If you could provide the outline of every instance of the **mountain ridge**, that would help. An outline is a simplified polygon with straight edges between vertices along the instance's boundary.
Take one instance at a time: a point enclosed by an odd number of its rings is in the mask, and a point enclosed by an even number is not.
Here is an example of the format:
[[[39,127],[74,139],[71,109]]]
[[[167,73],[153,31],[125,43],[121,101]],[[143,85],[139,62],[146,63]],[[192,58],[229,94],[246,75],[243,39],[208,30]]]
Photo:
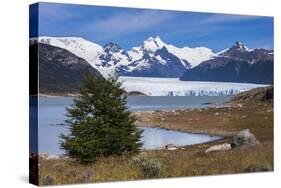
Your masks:
[[[126,51],[118,45],[121,48],[117,48],[124,53],[121,53],[115,50],[113,54],[111,50],[106,50],[108,46],[111,47],[116,47],[116,44],[112,43],[107,44],[103,47],[97,44],[78,37],[52,37],[42,36],[42,37],[30,39],[30,45],[37,42],[47,44],[66,49],[77,56],[86,60],[105,77],[112,74],[127,75],[132,75],[134,71],[138,77],[147,74],[147,67],[150,66],[154,67],[159,65],[164,71],[161,70],[160,72],[155,69],[151,76],[156,75],[163,77],[167,77],[171,76],[171,73],[167,73],[172,66],[174,70],[182,70],[179,72],[172,74],[172,77],[179,77],[185,70],[195,66],[201,62],[209,59],[215,55],[210,48],[202,47],[191,48],[187,47],[179,48],[170,44],[165,43],[158,37],[148,37],[139,47],[134,47],[130,50]],[[179,58],[181,65],[177,62],[175,66],[170,64],[165,68],[165,63],[170,60],[161,58],[159,52],[164,46],[171,55],[168,57]],[[156,50],[159,53],[156,55]],[[150,56],[153,60],[149,59]],[[164,55],[167,55],[166,51]],[[151,65],[153,63],[157,65]]]
[[[193,68],[186,71],[180,78],[180,80],[185,81],[200,81],[233,82],[250,83],[269,84],[273,84],[273,60],[274,62],[273,54],[274,54],[272,50],[259,49],[249,49],[244,45],[240,42],[236,42],[232,47],[218,54],[213,58],[209,60],[203,62],[199,65]]]
[[[203,81],[242,82],[268,84],[273,84],[273,50],[267,50],[260,48],[250,49],[241,42],[237,41],[234,45],[215,54],[211,49],[204,47],[197,47],[193,48],[185,47],[179,48],[171,44],[167,44],[158,37],[148,37],[140,46],[134,47],[127,51],[122,48],[119,44],[110,42],[102,46],[78,37],[48,37],[44,36],[37,38],[30,38],[30,44],[37,43],[42,43],[66,49],[78,57],[86,60],[93,68],[97,70],[106,78],[111,75],[146,77],[162,77],[179,78],[183,81]]]

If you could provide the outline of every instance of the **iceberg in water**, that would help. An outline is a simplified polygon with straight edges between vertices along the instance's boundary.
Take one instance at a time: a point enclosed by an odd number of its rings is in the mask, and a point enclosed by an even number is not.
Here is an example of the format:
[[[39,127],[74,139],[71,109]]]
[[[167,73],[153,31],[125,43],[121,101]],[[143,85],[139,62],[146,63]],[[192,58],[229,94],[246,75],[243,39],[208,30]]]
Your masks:
[[[214,96],[229,95],[233,95],[255,88],[269,86],[267,85],[246,83],[219,82],[213,82],[191,81],[181,81],[177,78],[169,78],[135,77],[128,77],[122,76],[118,79],[123,82],[123,88],[128,92],[138,91],[143,93],[149,96]]]

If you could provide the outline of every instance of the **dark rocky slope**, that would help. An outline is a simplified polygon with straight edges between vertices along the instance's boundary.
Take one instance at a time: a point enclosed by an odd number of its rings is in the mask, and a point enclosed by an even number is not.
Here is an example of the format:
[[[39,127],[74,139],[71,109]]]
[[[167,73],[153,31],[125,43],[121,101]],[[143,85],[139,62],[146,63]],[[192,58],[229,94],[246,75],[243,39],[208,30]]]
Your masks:
[[[93,68],[90,64],[83,59],[76,56],[68,51],[64,49],[40,43],[30,46],[30,61],[34,61],[31,65],[37,62],[37,52],[39,57],[39,93],[41,94],[60,95],[75,94],[77,93],[86,73],[88,73],[98,77],[101,76],[99,72]]]
[[[248,50],[242,43],[236,42],[234,46],[225,52],[210,60],[203,62],[197,66],[191,69],[186,71],[180,78],[180,80],[187,81],[207,81],[230,82],[250,83],[269,84],[273,84],[273,51],[261,49]]]
[[[272,86],[268,86],[270,87],[263,87],[254,89],[244,92],[241,93],[235,96],[231,101],[232,102],[236,103],[251,102],[256,103],[263,102],[267,102],[271,103],[273,102],[274,90]]]

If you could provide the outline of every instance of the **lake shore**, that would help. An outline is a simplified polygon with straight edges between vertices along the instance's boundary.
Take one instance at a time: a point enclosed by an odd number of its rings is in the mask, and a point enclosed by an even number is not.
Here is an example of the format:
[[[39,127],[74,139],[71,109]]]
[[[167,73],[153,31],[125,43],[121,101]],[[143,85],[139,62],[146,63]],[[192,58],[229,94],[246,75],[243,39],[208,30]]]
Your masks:
[[[49,98],[56,97],[75,97],[79,96],[79,93],[40,93],[37,95],[33,95],[30,97],[51,97]]]
[[[227,137],[232,137],[238,132],[243,129],[253,129],[254,134],[264,138],[266,134],[262,133],[271,131],[270,132],[271,137],[273,133],[273,103],[250,103],[228,102],[226,106],[210,107],[195,109],[160,110],[145,112],[133,112],[138,118],[136,124],[137,126],[161,128],[171,130],[193,133],[206,134]],[[261,126],[266,125],[268,126]]]
[[[223,129],[220,129],[220,118],[219,116],[222,111],[229,111],[233,107],[219,107],[215,108],[207,107],[206,108],[194,109],[187,109],[165,110],[160,110],[145,112],[133,112],[138,118],[136,124],[137,126],[157,128],[184,132],[198,134],[206,134],[216,136],[220,136],[227,137],[235,135],[236,132]]]

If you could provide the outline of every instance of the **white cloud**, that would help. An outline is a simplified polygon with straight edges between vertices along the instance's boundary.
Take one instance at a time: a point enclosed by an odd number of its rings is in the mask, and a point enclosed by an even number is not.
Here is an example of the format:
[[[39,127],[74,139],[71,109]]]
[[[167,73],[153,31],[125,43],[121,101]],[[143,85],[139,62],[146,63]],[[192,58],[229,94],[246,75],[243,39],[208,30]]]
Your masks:
[[[201,24],[221,24],[229,22],[236,22],[252,20],[259,18],[261,17],[253,16],[236,15],[218,14],[213,14],[200,21]]]
[[[151,27],[155,27],[160,24],[162,24],[172,18],[172,14],[166,13],[168,12],[154,11],[142,11],[134,14],[125,14],[127,13],[117,14],[113,15],[107,19],[99,20],[88,26],[83,28],[84,31],[91,32],[97,35],[98,35],[104,39],[107,38],[111,38],[131,33],[139,32],[144,31],[151,28]]]
[[[39,5],[40,17],[39,15],[40,20],[41,18],[45,19],[42,21],[54,21],[52,20],[59,21],[65,21],[74,18],[77,16],[77,12],[70,11],[65,4],[61,4],[57,3],[53,4],[45,3],[40,3]]]

